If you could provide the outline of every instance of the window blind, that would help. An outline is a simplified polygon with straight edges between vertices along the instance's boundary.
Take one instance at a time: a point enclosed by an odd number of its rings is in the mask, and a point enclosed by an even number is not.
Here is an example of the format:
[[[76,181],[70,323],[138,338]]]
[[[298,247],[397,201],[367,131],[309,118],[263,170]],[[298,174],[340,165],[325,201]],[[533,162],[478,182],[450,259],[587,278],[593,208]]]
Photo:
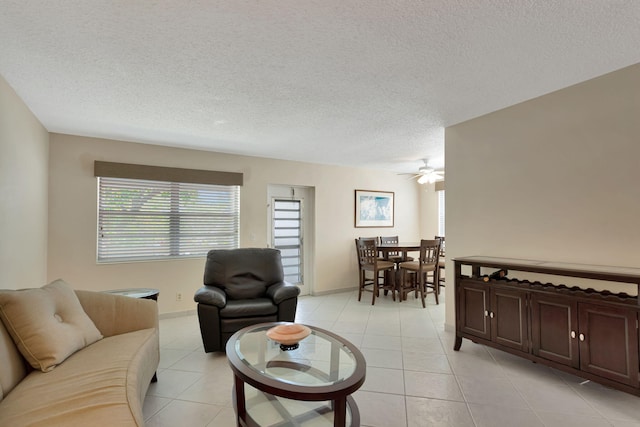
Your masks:
[[[203,256],[211,249],[230,249],[239,247],[239,185],[216,185],[105,177],[99,177],[97,258],[99,262],[110,262],[161,259],[182,257]]]

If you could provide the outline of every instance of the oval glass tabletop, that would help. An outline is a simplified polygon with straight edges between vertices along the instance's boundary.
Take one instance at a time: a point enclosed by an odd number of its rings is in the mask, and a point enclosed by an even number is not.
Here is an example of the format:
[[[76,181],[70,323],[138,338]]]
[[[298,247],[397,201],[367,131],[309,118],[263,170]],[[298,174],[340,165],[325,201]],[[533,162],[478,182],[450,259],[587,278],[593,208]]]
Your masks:
[[[235,352],[242,362],[257,374],[288,384],[310,387],[330,386],[344,381],[353,375],[357,366],[356,358],[353,353],[345,343],[330,335],[312,328],[310,335],[300,341],[297,348],[285,351],[282,350],[279,343],[267,337],[266,333],[274,324],[249,329],[242,333],[235,342]]]

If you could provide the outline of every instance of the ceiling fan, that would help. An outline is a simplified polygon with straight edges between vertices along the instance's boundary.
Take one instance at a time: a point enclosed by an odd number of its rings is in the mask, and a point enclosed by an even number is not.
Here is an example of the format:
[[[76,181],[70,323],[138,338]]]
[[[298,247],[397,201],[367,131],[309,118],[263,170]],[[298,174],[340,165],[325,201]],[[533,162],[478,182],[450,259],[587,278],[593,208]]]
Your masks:
[[[430,167],[427,159],[423,159],[424,165],[418,169],[418,173],[413,176],[412,175],[412,179],[417,178],[417,182],[420,184],[430,183],[431,184],[440,181],[444,181],[444,170],[438,170]]]

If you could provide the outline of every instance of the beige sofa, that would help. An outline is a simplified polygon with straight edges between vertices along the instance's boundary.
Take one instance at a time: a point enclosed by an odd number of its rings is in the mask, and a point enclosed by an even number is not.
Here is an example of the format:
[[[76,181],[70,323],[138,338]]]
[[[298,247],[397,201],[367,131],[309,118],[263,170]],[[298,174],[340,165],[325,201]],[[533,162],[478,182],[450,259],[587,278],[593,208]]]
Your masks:
[[[16,338],[11,336],[11,329],[0,321],[0,426],[66,426],[144,426],[142,407],[145,395],[159,363],[159,342],[157,305],[155,301],[89,291],[74,291],[80,304],[101,335],[98,340],[74,352],[63,361],[46,372],[33,368],[20,353],[25,350],[15,345]]]

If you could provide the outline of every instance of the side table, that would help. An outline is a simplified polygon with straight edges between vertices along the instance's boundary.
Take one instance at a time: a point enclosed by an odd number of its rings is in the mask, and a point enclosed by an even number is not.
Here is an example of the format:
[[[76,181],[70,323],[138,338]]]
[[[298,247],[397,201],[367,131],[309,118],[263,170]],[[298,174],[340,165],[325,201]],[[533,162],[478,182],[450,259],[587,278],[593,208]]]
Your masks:
[[[149,299],[157,301],[159,294],[159,290],[151,288],[128,288],[124,289],[119,289],[103,291],[106,293],[127,296],[135,298]]]

